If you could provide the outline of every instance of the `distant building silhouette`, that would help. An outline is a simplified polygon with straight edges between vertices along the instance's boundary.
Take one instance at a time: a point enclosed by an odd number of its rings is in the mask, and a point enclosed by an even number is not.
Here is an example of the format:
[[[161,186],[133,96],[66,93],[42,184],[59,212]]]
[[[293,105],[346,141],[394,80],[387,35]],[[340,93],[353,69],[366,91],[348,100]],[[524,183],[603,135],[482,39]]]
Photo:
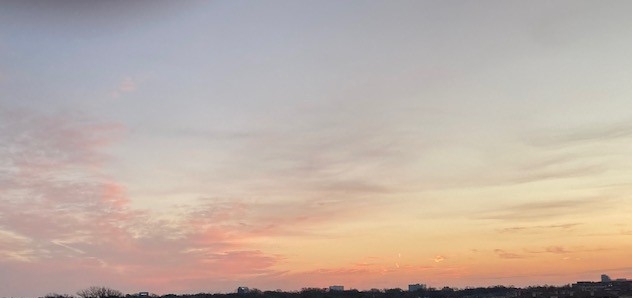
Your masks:
[[[249,288],[247,287],[238,287],[237,289],[237,293],[240,294],[246,294],[250,292]]]
[[[409,292],[413,292],[419,290],[425,290],[427,288],[426,284],[422,284],[416,283],[418,284],[409,284],[408,286],[408,290]]]
[[[344,286],[340,285],[332,285],[334,286],[329,286],[329,290],[332,291],[344,291]]]
[[[571,286],[573,288],[579,290],[590,291],[594,294],[596,290],[597,291],[604,291],[615,292],[628,291],[632,290],[632,281],[624,278],[620,278],[613,280],[606,274],[601,274],[601,280],[597,282],[587,281],[579,281]]]

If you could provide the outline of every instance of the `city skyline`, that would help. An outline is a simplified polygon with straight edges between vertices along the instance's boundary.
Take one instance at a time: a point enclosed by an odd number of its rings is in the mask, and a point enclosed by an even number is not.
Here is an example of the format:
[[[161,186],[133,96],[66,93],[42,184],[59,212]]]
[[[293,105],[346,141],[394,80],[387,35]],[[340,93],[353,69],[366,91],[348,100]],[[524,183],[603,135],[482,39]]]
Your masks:
[[[319,293],[329,293],[340,296],[344,296],[346,292],[388,293],[393,294],[405,292],[422,292],[426,295],[435,292],[456,293],[448,297],[497,297],[514,298],[522,295],[534,297],[559,297],[559,295],[570,297],[580,296],[601,297],[628,297],[632,292],[632,279],[620,278],[611,279],[607,274],[602,274],[599,281],[577,281],[571,284],[561,285],[531,285],[524,287],[518,287],[511,285],[495,285],[484,287],[465,287],[461,288],[447,287],[429,287],[425,284],[409,284],[407,290],[399,287],[395,288],[347,289],[342,285],[334,285],[322,288],[306,287],[292,291],[284,291],[280,289],[272,290],[264,290],[242,286],[238,287],[234,292],[222,293],[172,293],[160,295],[145,291],[125,294],[117,290],[102,286],[92,286],[78,291],[76,295],[82,298],[131,297],[172,297],[182,296],[238,294],[244,296],[253,295],[258,296],[278,293],[301,294],[300,297],[309,296],[321,297]],[[76,296],[71,294],[49,293],[44,298],[67,298]],[[471,293],[471,295],[457,294],[461,291]],[[473,291],[480,291],[472,296]]]
[[[231,292],[240,287],[290,290],[337,285],[358,289],[403,287],[416,283],[454,287],[502,285],[567,284],[601,275],[632,278],[632,154],[632,32],[631,3],[623,1],[153,1],[58,1],[5,1],[0,8],[0,297],[39,297],[49,292],[68,293],[97,284],[131,293],[150,288],[154,292]]]

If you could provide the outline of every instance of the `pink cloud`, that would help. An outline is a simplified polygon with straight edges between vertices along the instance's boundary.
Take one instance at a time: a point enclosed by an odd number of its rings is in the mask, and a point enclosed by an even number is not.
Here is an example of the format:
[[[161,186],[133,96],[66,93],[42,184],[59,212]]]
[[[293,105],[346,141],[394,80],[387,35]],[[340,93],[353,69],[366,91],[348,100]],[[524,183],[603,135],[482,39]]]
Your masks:
[[[134,80],[130,77],[128,77],[124,79],[119,86],[118,90],[119,90],[123,92],[130,92],[136,90],[136,84]]]
[[[14,272],[44,276],[58,284],[77,285],[72,279],[87,282],[71,289],[39,288],[42,294],[53,290],[71,293],[78,288],[107,281],[124,290],[133,290],[137,284],[149,286],[159,279],[162,290],[177,288],[177,283],[188,284],[211,278],[250,276],[270,273],[281,257],[245,247],[240,242],[251,233],[236,222],[243,206],[239,204],[213,205],[204,210],[185,213],[176,223],[157,220],[147,210],[132,210],[124,186],[105,174],[102,167],[109,157],[101,152],[112,140],[112,132],[121,126],[83,123],[76,118],[39,114],[24,110],[10,112],[6,109],[0,109],[0,132],[4,137],[0,142],[0,148],[11,148],[0,152],[1,158],[0,196],[4,202],[0,206],[0,232],[3,236],[0,242],[0,263]],[[15,295],[33,295],[33,292],[20,294],[20,288],[15,287]],[[31,287],[25,287],[30,291],[36,291]]]
[[[131,77],[125,77],[120,83],[117,87],[116,89],[111,92],[112,97],[117,98],[118,98],[124,94],[124,93],[128,93],[133,92],[137,89],[138,83]]]
[[[86,286],[106,283],[125,292],[139,291],[139,287],[158,293],[230,290],[244,284],[267,288],[271,285],[281,285],[286,289],[299,289],[306,286],[326,286],[338,283],[360,288],[393,285],[412,276],[432,277],[461,276],[466,272],[462,268],[441,266],[433,267],[403,264],[398,268],[391,262],[377,258],[356,260],[338,267],[303,271],[278,270],[289,261],[286,256],[269,253],[257,246],[257,240],[280,236],[302,237],[306,236],[333,237],[321,228],[341,218],[348,220],[365,215],[373,207],[360,197],[343,200],[333,197],[309,199],[283,203],[242,199],[201,199],[199,204],[175,209],[168,220],[153,211],[132,209],[124,183],[106,174],[104,168],[111,158],[102,152],[119,137],[122,126],[87,122],[79,116],[59,116],[40,114],[24,110],[10,113],[0,108],[1,133],[7,138],[0,139],[0,148],[12,148],[0,152],[1,171],[0,180],[0,233],[11,236],[0,242],[0,261],[3,265],[0,275],[34,276],[47,281],[34,287],[24,287],[30,292],[21,292],[18,286],[6,293],[15,296],[41,295],[52,291],[70,293]]]

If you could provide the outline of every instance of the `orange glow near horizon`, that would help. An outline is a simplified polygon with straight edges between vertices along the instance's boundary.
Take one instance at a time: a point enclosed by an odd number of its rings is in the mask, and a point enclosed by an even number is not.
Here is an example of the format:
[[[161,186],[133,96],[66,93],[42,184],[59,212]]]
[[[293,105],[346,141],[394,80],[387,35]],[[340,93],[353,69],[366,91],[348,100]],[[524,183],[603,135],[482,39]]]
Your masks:
[[[70,294],[92,285],[112,287],[126,293],[167,293],[234,292],[239,285],[271,291],[342,285],[347,289],[402,288],[418,282],[434,287],[562,285],[607,274],[615,278],[632,278],[632,63],[631,2],[535,1],[193,1],[6,1],[0,12],[0,297],[41,297],[49,293]]]

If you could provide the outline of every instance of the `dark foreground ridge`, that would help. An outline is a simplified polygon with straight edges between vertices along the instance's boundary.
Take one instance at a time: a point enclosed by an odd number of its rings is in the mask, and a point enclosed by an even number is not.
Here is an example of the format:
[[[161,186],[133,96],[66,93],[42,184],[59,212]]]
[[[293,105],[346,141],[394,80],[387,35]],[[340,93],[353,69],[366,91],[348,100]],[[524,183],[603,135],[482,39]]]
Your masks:
[[[463,289],[444,287],[440,289],[428,287],[422,284],[409,285],[409,290],[404,290],[399,288],[387,289],[373,289],[366,291],[352,290],[345,290],[343,286],[332,286],[328,288],[305,288],[300,291],[285,292],[281,291],[263,291],[256,289],[250,289],[246,287],[239,287],[235,293],[213,294],[209,293],[187,294],[167,294],[161,296],[144,292],[125,295],[118,291],[104,287],[93,287],[77,292],[76,296],[65,294],[48,294],[42,298],[177,298],[632,298],[632,280],[626,279],[611,280],[607,275],[602,275],[601,281],[596,282],[586,281],[580,281],[571,285],[559,286],[533,286],[524,288],[501,286],[470,288]]]

